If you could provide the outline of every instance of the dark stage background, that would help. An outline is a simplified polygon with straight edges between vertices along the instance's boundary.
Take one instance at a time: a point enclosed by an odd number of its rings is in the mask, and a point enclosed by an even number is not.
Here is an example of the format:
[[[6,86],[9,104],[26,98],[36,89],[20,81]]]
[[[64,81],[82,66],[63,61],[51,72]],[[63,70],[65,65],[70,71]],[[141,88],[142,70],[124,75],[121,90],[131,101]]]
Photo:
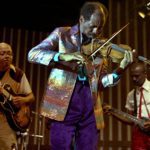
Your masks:
[[[72,25],[78,22],[79,10],[81,6],[86,0],[51,0],[27,1],[23,0],[19,2],[9,1],[5,1],[1,2],[1,7],[0,12],[1,16],[0,21],[0,42],[7,42],[11,44],[14,51],[14,64],[23,69],[26,73],[31,85],[36,98],[36,100],[32,107],[33,111],[32,116],[32,121],[29,132],[29,136],[26,137],[26,142],[29,144],[28,149],[41,149],[48,150],[49,144],[49,130],[46,126],[44,117],[40,116],[38,112],[48,75],[48,67],[36,64],[30,64],[27,60],[27,54],[30,49],[37,44],[47,36],[55,27],[59,26]],[[137,14],[138,8],[146,3],[146,0],[99,0],[104,3],[109,10],[110,14],[109,15],[108,22],[106,25],[104,33],[106,37],[110,37],[116,31],[129,22],[130,22],[129,26],[124,30],[117,36],[111,41],[114,43],[121,44],[127,44],[136,49],[140,55],[150,58],[150,41],[150,31],[149,26],[150,22],[149,18],[144,20],[140,18]],[[101,147],[100,149],[105,150],[110,149],[117,150],[123,150],[130,149],[131,133],[131,128],[128,126],[119,122],[111,117],[105,116],[105,129],[101,132],[100,141],[99,143]],[[127,92],[132,88],[132,84],[130,79],[129,70],[126,70],[122,78],[120,83],[115,87],[107,89],[103,92],[103,101],[109,103],[114,107],[121,110],[125,111],[124,106]],[[38,138],[33,135],[42,135],[44,138]]]

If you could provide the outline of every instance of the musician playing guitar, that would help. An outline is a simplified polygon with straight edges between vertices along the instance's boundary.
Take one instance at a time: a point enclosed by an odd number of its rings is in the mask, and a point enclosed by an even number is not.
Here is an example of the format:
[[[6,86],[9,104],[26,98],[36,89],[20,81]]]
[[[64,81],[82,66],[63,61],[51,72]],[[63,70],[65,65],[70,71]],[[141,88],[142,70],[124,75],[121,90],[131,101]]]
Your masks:
[[[135,88],[130,91],[127,96],[127,99],[125,107],[126,107],[128,113],[132,115],[124,115],[126,114],[122,112],[114,109],[110,106],[108,105],[104,105],[103,109],[107,114],[111,114],[117,118],[121,121],[125,122],[129,124],[134,124],[133,128],[132,137],[132,150],[146,150],[150,149],[150,82],[147,78],[147,72],[145,64],[142,62],[136,62],[131,65],[130,72],[133,83],[135,87]]]
[[[28,126],[30,122],[30,105],[34,100],[34,96],[32,92],[31,88],[24,72],[20,69],[12,65],[13,58],[13,54],[12,49],[10,45],[6,43],[0,43],[0,149],[3,150],[11,150],[12,146],[17,148],[17,144],[16,131],[24,132],[27,127],[28,129]]]

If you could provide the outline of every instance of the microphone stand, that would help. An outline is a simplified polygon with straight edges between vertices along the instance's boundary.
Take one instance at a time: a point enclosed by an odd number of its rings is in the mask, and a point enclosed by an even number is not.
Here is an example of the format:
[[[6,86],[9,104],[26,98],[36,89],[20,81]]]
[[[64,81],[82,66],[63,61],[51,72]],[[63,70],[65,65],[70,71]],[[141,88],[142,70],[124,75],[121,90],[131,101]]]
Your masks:
[[[38,118],[39,120],[39,128],[38,126],[39,132],[38,133],[40,134],[31,134],[29,133],[29,129],[25,130],[27,131],[23,133],[22,132],[18,132],[16,133],[18,137],[19,135],[20,139],[21,146],[20,150],[27,150],[28,140],[29,140],[29,136],[33,137],[38,138],[38,145],[36,146],[38,146],[37,150],[40,150],[41,140],[42,137],[43,139],[43,135],[41,135],[42,121],[42,116],[37,113],[33,111],[32,112],[32,113],[39,116]]]

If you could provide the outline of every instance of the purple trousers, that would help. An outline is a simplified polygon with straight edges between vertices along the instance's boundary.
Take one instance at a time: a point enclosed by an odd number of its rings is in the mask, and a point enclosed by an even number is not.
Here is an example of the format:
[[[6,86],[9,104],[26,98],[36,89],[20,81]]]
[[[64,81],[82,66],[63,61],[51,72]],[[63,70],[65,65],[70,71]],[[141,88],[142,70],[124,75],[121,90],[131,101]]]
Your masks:
[[[94,115],[93,104],[90,88],[88,84],[86,84],[83,86],[82,82],[78,81],[76,84],[69,107],[67,114],[64,121],[63,122],[53,121],[51,122],[50,135],[51,150],[69,150],[73,149],[78,150],[97,150],[98,140],[98,133],[99,133],[96,127],[96,123]]]

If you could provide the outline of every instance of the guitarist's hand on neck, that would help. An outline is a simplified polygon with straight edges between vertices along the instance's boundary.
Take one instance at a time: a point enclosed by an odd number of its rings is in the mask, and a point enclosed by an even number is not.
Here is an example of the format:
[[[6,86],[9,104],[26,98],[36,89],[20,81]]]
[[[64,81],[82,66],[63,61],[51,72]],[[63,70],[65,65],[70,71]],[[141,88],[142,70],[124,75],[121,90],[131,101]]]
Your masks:
[[[111,105],[109,105],[105,103],[104,103],[102,107],[103,109],[104,114],[111,115],[112,115],[111,112]]]
[[[105,103],[104,102],[103,107],[104,114],[111,115],[117,119],[118,120],[124,123],[126,123],[130,125],[134,124],[133,123],[133,122],[129,120],[129,119],[125,116],[129,114],[124,112],[123,112],[117,109],[111,107],[113,106],[110,105]]]

